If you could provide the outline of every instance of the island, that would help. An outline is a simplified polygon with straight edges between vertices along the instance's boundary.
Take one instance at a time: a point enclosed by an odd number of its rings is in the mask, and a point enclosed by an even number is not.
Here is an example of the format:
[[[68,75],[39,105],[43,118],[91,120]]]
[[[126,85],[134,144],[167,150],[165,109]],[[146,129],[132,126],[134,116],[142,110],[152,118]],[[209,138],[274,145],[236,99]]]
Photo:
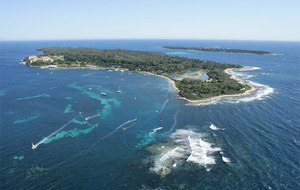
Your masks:
[[[190,47],[172,46],[162,46],[161,48],[169,49],[184,50],[202,51],[216,52],[233,53],[253,54],[268,55],[274,55],[274,53],[269,52],[265,51],[255,50],[251,50],[233,49],[222,48],[206,47],[200,48],[194,47]]]
[[[245,83],[237,80],[231,76],[228,70],[233,69],[241,69],[243,66],[232,64],[224,64],[212,61],[204,61],[202,60],[176,56],[172,56],[156,52],[138,51],[119,49],[102,49],[82,48],[60,47],[49,47],[47,48],[37,49],[44,54],[30,56],[23,59],[22,63],[30,67],[51,68],[90,68],[113,69],[126,69],[131,71],[144,72],[147,74],[155,75],[169,79],[178,91],[178,97],[191,101],[200,100],[221,96],[239,95],[251,89],[251,87]],[[182,78],[170,77],[176,73],[177,75],[186,73],[187,72],[196,72],[188,75],[188,78]],[[208,77],[208,80],[201,80],[194,77],[200,76],[204,71]]]

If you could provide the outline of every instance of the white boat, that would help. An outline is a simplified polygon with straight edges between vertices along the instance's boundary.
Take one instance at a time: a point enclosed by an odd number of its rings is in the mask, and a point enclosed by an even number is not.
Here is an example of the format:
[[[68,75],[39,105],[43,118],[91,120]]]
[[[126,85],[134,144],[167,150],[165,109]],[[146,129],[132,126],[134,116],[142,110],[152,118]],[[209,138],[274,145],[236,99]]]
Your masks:
[[[106,93],[104,92],[99,93],[103,96],[106,96]]]
[[[118,89],[117,93],[122,93],[122,92],[119,87],[119,91]]]
[[[32,149],[36,149],[37,148],[32,142]]]
[[[163,129],[163,127],[157,127],[159,128],[155,128],[153,131],[155,132],[159,130]]]

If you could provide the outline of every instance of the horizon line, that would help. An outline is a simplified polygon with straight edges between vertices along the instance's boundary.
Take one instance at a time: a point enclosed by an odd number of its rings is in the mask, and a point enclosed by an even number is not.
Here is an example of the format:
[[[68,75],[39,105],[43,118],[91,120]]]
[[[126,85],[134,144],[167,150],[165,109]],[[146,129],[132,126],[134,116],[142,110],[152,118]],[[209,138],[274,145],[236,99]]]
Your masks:
[[[68,39],[67,38],[65,39],[31,39],[5,40],[0,40],[0,42],[23,42],[42,41],[80,41],[99,40],[203,40],[214,41],[212,40],[219,41],[256,41],[275,42],[300,42],[300,40],[266,40],[248,39],[210,39],[192,38],[93,38],[79,39],[81,38],[76,39],[72,38]]]

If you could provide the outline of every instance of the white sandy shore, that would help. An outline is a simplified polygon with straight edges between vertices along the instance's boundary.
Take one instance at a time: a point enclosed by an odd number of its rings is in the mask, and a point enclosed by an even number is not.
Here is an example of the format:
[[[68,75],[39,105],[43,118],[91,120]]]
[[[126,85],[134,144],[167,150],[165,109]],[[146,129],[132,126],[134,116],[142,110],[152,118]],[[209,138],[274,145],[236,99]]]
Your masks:
[[[173,80],[170,78],[166,76],[160,75],[149,73],[147,73],[147,74],[155,76],[160,77],[167,79],[168,79],[169,82],[176,91],[179,92],[179,89],[177,88],[175,83],[174,80]]]
[[[238,94],[226,95],[222,95],[209,98],[207,98],[199,100],[190,100],[186,98],[178,96],[178,99],[182,99],[187,101],[191,103],[207,103],[216,100],[220,100],[224,98],[233,97],[241,97],[250,95],[257,91],[258,89],[252,85],[243,80],[238,79],[238,77],[230,72],[230,71],[235,70],[240,70],[235,68],[234,68],[231,68],[224,70],[224,72],[230,75],[232,79],[236,80],[240,83],[246,85],[251,86],[251,89],[246,91],[246,92]],[[169,82],[176,91],[179,92],[179,90],[176,86],[174,80],[166,76],[159,75],[150,73],[147,73],[147,74],[164,78],[168,79]]]
[[[178,99],[180,99],[185,100],[191,103],[207,103],[216,100],[220,100],[224,98],[233,97],[241,97],[250,95],[257,91],[258,89],[252,85],[243,80],[239,79],[238,78],[238,77],[230,72],[230,71],[234,70],[238,70],[240,69],[233,68],[229,68],[223,71],[231,76],[231,78],[238,81],[238,82],[242,84],[251,86],[251,89],[246,91],[246,92],[240,94],[224,95],[217,96],[209,98],[207,98],[199,100],[190,100],[186,98],[178,96],[177,95]],[[169,77],[161,75],[151,73],[147,72],[140,72],[149,75],[151,75],[164,78],[167,79],[172,86],[177,92],[177,94],[180,90],[176,87],[175,81],[173,80]],[[103,70],[110,69],[115,69],[117,68],[112,68],[94,67],[58,67],[55,69],[99,69]],[[124,70],[128,70],[126,69],[121,69]]]
[[[243,80],[238,79],[238,77],[230,72],[230,71],[235,70],[239,70],[235,68],[230,68],[223,71],[231,76],[231,78],[238,81],[238,82],[242,84],[251,86],[251,89],[246,91],[246,92],[240,94],[224,95],[217,96],[209,98],[207,98],[199,100],[190,100],[186,98],[178,96],[178,99],[182,99],[187,101],[191,103],[207,103],[215,100],[219,100],[230,97],[241,97],[250,95],[257,91],[258,89],[252,85]],[[165,78],[169,81],[177,92],[179,92],[179,90],[176,86],[174,81],[168,77],[154,74],[150,74],[152,75]]]
[[[228,95],[222,95],[209,98],[207,98],[199,100],[190,100],[182,97],[178,97],[179,99],[183,99],[191,103],[207,103],[212,101],[219,100],[226,98],[233,97],[239,97],[248,96],[252,94],[258,90],[257,88],[252,85],[251,85],[246,81],[239,79],[238,78],[238,77],[230,72],[230,71],[235,70],[239,70],[235,68],[229,68],[223,71],[231,76],[231,78],[238,81],[238,82],[242,84],[251,86],[251,89],[244,92],[244,93]]]

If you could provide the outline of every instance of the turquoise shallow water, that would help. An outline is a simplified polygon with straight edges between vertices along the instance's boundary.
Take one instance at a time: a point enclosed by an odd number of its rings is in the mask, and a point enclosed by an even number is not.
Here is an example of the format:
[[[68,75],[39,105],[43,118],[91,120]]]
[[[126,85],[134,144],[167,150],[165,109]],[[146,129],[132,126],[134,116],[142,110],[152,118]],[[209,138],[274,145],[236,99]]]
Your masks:
[[[1,189],[160,189],[298,189],[300,172],[299,160],[300,136],[299,130],[300,66],[300,44],[296,42],[213,41],[158,40],[93,40],[87,41],[0,42],[1,81],[0,90],[0,128],[1,140],[0,153]],[[60,46],[106,48],[119,48],[162,52],[177,56],[183,56],[249,66],[260,67],[255,70],[246,70],[235,73],[241,78],[252,81],[260,90],[255,95],[238,99],[234,98],[198,105],[190,104],[176,98],[176,92],[166,79],[134,72],[77,69],[69,70],[44,70],[18,65],[19,61],[26,56],[38,53],[35,49],[49,46]],[[258,49],[281,54],[274,56],[188,51],[174,51],[158,48],[172,45],[196,47],[201,46],[219,46],[223,48]],[[35,150],[31,150],[31,143],[37,144],[41,142]],[[120,94],[115,92],[120,88],[124,92]],[[104,92],[108,94],[104,97],[99,93]],[[164,172],[161,167],[167,168]]]

